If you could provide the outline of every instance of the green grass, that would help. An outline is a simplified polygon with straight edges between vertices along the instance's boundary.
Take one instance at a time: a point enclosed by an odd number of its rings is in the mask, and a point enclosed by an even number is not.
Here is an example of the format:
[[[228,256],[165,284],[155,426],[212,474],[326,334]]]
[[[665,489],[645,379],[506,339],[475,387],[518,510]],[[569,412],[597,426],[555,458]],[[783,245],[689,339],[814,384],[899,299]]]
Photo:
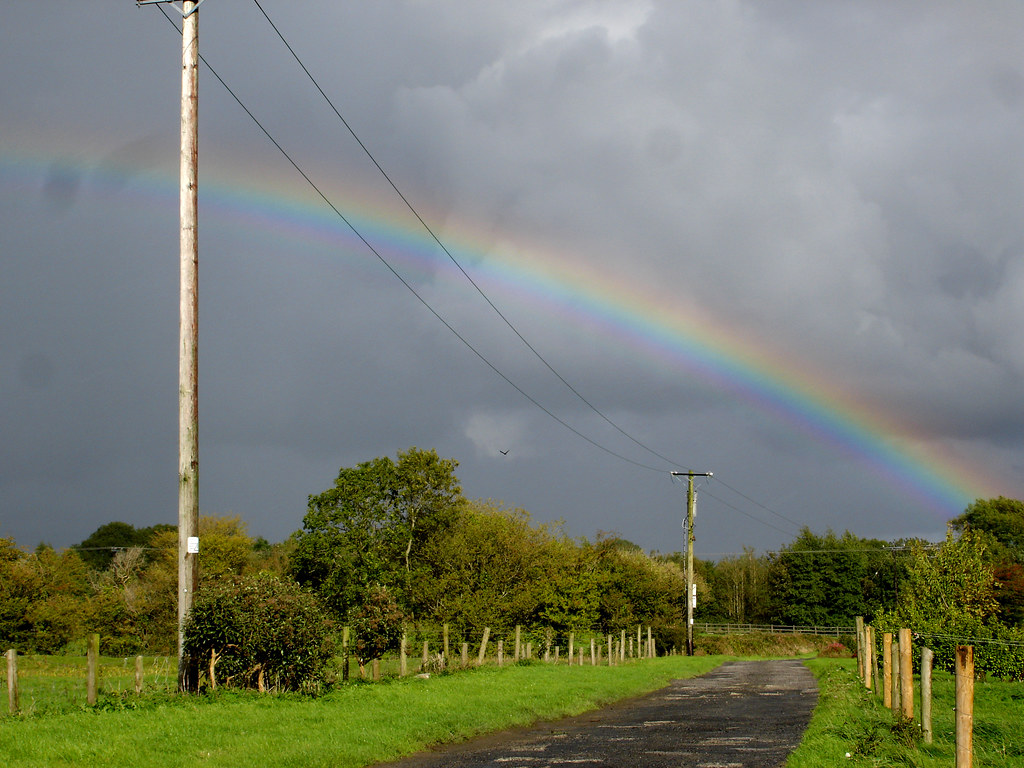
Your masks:
[[[819,681],[819,702],[803,742],[786,763],[789,768],[813,768],[836,765],[883,766],[912,766],[922,768],[947,768],[955,763],[954,717],[955,681],[950,674],[936,671],[933,675],[933,745],[924,745],[920,739],[920,681],[915,680],[915,724],[893,716],[881,703],[881,698],[865,690],[858,680],[854,660],[813,659],[806,662]],[[974,765],[997,768],[1011,768],[1024,764],[1024,684],[994,680],[975,682],[974,713]]]
[[[106,708],[0,719],[0,752],[7,766],[119,766],[192,766],[197,763],[212,766],[364,766],[412,753],[432,744],[463,740],[479,733],[582,712],[611,701],[653,690],[676,678],[701,674],[720,664],[724,657],[666,657],[618,667],[573,667],[536,664],[494,667],[424,679],[409,678],[345,685],[320,698],[229,693],[194,697],[118,697]],[[110,711],[118,701],[132,708]]]

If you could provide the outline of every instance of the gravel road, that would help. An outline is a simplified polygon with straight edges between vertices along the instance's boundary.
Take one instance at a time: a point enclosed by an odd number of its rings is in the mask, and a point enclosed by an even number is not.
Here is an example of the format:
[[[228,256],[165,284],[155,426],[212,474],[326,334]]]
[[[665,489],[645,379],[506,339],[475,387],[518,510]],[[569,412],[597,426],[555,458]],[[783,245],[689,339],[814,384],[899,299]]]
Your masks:
[[[790,752],[799,744],[817,700],[817,684],[808,669],[798,660],[729,662],[701,677],[675,681],[656,692],[574,717],[484,736],[462,744],[421,753],[386,765],[390,768],[543,768],[547,766],[596,766],[660,768],[683,766],[698,768],[766,768],[782,765]]]

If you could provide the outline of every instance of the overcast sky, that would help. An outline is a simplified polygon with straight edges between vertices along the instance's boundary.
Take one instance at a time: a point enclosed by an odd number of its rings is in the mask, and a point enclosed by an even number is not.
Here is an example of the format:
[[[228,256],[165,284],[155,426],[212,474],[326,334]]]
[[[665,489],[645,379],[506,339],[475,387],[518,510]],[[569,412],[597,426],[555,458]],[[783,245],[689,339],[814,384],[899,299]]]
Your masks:
[[[945,525],[974,496],[1024,496],[1024,4],[1007,2],[414,1],[263,3],[272,20],[374,157],[508,323],[502,320],[391,190],[251,0],[207,0],[200,11],[200,52],[265,127],[377,252],[357,240],[205,68],[200,73],[200,500],[203,514],[240,514],[252,533],[279,542],[301,526],[308,496],[329,488],[339,468],[418,445],[457,460],[465,494],[527,509],[538,521],[564,520],[573,537],[611,530],[650,549],[679,550],[686,483],[671,480],[671,468],[715,472],[698,486],[697,552],[706,556],[779,547],[803,525],[872,537],[943,536]],[[67,547],[113,519],[139,526],[177,522],[177,166],[181,39],[156,6],[138,8],[130,1],[5,3],[0,50],[0,536]]]

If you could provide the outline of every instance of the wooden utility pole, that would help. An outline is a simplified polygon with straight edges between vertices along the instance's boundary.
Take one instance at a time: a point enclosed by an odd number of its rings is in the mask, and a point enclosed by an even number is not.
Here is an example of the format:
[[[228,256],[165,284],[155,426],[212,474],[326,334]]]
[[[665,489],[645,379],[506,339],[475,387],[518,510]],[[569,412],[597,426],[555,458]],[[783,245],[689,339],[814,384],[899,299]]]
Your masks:
[[[695,585],[693,569],[694,529],[694,520],[696,512],[696,492],[694,486],[694,476],[712,477],[712,472],[703,473],[672,471],[672,476],[688,476],[686,532],[686,576],[687,656],[694,656],[693,627],[693,613],[695,605]]]
[[[198,14],[195,0],[183,0],[180,180],[180,308],[179,331],[179,507],[178,511],[179,591],[178,621],[179,625],[179,690],[192,691],[198,688],[197,665],[184,655],[184,620],[192,605],[194,592],[197,586],[198,527],[198,261],[197,219],[198,215],[198,69],[199,59]]]

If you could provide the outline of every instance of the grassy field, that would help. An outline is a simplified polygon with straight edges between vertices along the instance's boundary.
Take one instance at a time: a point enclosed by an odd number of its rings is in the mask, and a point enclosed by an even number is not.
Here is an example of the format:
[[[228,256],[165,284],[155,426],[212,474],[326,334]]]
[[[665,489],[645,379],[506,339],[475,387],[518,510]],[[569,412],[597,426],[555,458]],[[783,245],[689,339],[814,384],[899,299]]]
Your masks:
[[[0,718],[0,750],[5,766],[88,766],[92,768],[130,764],[136,768],[206,765],[215,766],[327,766],[356,768],[414,752],[431,744],[462,740],[483,732],[586,711],[608,702],[656,689],[672,679],[702,674],[721,663],[724,657],[665,657],[617,667],[573,667],[536,664],[484,668],[426,679],[387,679],[380,683],[351,683],[319,698],[227,692],[193,697],[153,694],[104,697],[99,708]]]
[[[920,714],[919,681],[915,681],[915,713],[918,719],[916,724],[895,718],[881,703],[881,698],[865,690],[856,676],[856,661],[850,660],[813,659],[807,662],[819,680],[819,703],[803,742],[787,763],[788,768],[814,768],[837,765],[890,766],[913,766],[919,768],[946,768],[955,764],[954,715],[954,679],[949,673],[935,672],[933,682],[933,745],[924,745],[920,740]],[[974,765],[990,768],[1013,768],[1024,765],[1024,684],[989,679],[975,682],[974,741]]]

